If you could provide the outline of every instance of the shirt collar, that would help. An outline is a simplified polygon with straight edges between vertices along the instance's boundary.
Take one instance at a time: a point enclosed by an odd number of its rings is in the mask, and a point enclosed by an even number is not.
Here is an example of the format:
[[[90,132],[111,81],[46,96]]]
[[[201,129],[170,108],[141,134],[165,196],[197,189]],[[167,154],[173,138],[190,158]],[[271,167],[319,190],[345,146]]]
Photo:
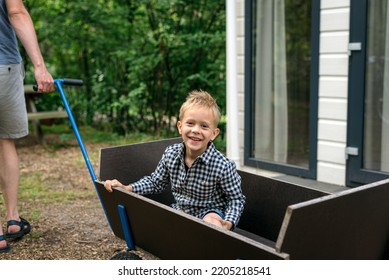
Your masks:
[[[207,165],[211,160],[214,155],[215,149],[216,149],[212,141],[208,145],[207,149],[197,158],[196,159],[195,161],[201,160],[203,163]],[[186,146],[185,148],[185,145],[183,141],[181,144],[182,149],[178,156],[183,160],[184,160]]]

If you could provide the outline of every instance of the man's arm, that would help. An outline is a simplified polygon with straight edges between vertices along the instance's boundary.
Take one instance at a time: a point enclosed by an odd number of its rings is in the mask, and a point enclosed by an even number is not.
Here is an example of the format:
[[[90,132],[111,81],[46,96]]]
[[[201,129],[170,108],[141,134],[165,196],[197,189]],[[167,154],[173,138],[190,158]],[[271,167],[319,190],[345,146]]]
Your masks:
[[[21,42],[26,51],[34,66],[35,78],[38,85],[38,91],[43,92],[50,92],[54,90],[54,82],[51,74],[47,71],[45,63],[39,47],[36,34],[32,20],[22,1],[23,0],[6,0],[7,9],[9,18],[12,25],[18,38]]]

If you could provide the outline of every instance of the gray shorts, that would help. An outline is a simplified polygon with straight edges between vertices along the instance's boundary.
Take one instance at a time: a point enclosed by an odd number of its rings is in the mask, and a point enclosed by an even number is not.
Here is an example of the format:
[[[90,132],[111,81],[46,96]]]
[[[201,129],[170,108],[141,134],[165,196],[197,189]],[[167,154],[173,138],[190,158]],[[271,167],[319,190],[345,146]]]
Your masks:
[[[22,64],[13,64],[9,65],[0,65],[0,138],[5,139],[16,139],[28,135],[28,121],[25,101],[23,79],[24,81],[24,69]]]

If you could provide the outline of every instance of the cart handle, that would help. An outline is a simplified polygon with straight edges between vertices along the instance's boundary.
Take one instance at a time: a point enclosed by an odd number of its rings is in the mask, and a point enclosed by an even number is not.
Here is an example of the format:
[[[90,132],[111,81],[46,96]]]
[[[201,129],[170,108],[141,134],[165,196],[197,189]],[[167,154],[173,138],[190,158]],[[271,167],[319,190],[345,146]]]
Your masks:
[[[64,89],[63,89],[62,85],[66,84],[69,85],[77,85],[79,86],[83,84],[83,80],[69,79],[54,79],[54,82],[59,92],[69,119],[71,124],[78,143],[84,158],[86,164],[93,182],[97,179],[91,163],[86,149],[84,143],[80,134],[76,123],[67,100]]]
[[[54,79],[54,82],[58,90],[69,119],[83,156],[93,183],[95,187],[97,194],[99,198],[104,211],[108,222],[112,229],[111,222],[107,214],[99,192],[96,184],[97,178],[92,165],[89,158],[86,148],[79,132],[78,128],[71,110],[66,97],[65,92],[62,86],[65,85],[74,85],[79,86],[83,85],[83,81],[75,79]]]
[[[62,83],[61,84],[65,85],[82,86],[83,84],[83,80],[77,79],[64,78],[62,79],[55,79],[58,80]],[[38,85],[36,84],[33,85],[33,90],[36,91],[38,91]]]
[[[62,84],[67,85],[82,86],[83,84],[83,80],[77,79],[73,79],[65,78],[63,79],[62,80]]]

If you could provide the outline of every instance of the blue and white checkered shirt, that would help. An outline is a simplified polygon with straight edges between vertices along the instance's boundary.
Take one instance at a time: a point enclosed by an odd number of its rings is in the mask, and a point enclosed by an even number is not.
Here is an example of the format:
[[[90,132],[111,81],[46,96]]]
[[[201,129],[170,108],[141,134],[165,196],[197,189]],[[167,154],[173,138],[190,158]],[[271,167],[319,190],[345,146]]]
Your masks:
[[[205,211],[218,209],[225,214],[225,219],[237,225],[244,207],[245,199],[241,189],[241,178],[237,172],[235,163],[226,157],[216,149],[213,143],[210,144],[205,152],[195,160],[192,166],[186,170],[184,161],[185,153],[185,147],[184,142],[167,147],[156,169],[150,176],[146,176],[132,184],[134,193],[144,194],[161,193],[170,183],[175,202],[172,207],[199,218]]]

